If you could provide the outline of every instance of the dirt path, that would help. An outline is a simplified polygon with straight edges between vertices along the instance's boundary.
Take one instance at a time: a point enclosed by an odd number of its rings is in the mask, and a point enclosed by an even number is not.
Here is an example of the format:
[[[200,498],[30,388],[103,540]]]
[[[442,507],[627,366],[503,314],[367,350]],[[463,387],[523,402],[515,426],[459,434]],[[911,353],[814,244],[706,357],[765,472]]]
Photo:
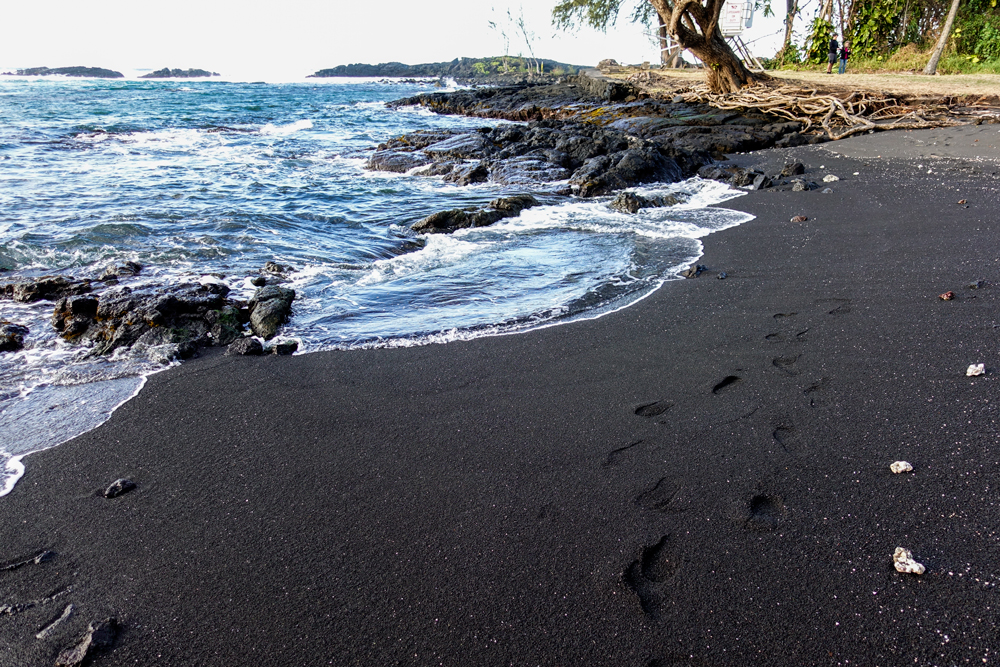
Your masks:
[[[773,71],[768,73],[780,82],[838,96],[847,95],[855,91],[867,91],[887,94],[898,97],[903,101],[922,101],[932,98],[962,98],[961,103],[977,103],[1000,107],[1000,75],[938,75],[931,77],[918,74],[905,73],[829,75],[819,72],[785,71]],[[637,82],[651,93],[666,93],[704,81],[704,73],[699,70],[649,70],[649,81],[643,81],[646,74],[637,69],[609,75],[613,78]]]

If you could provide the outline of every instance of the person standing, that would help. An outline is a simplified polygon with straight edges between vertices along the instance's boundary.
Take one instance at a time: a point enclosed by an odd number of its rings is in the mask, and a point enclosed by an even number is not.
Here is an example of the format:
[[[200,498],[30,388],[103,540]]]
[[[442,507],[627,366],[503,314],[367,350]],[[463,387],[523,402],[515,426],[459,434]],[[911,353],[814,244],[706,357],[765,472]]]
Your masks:
[[[832,66],[837,62],[839,49],[839,44],[837,38],[832,36],[829,44],[828,61],[828,66],[827,73],[832,75]]]
[[[844,41],[843,45],[840,51],[840,58],[839,63],[838,74],[844,74],[846,71],[847,63],[850,53],[850,45],[848,41]]]

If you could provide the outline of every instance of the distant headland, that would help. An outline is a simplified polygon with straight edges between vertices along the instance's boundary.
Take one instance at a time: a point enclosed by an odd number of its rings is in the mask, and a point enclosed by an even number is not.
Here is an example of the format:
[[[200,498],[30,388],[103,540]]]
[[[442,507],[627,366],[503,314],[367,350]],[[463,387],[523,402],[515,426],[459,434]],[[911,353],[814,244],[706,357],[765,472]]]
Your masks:
[[[76,66],[74,67],[62,67],[56,68],[40,67],[24,69],[19,69],[14,72],[4,72],[3,75],[30,76],[40,76],[61,75],[71,77],[80,77],[114,79],[125,78],[122,73],[110,69],[91,67]]]
[[[511,56],[498,56],[487,58],[457,58],[449,62],[428,63],[412,65],[396,62],[383,63],[375,65],[358,63],[319,70],[308,78],[347,77],[412,77],[416,78],[433,77],[450,77],[460,79],[479,79],[519,75],[523,76],[540,75],[560,76],[577,74],[583,67],[550,60]]]
[[[198,78],[220,76],[220,73],[199,69],[189,69],[185,70],[177,69],[164,68],[141,76],[137,78],[144,79],[175,78]]]

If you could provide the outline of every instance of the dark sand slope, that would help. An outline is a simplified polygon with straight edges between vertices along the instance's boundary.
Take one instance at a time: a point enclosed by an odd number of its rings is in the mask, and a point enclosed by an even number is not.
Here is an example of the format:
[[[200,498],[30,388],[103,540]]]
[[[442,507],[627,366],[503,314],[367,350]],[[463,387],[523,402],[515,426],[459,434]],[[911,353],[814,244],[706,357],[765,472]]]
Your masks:
[[[790,152],[812,168],[841,176],[833,194],[760,191],[730,204],[757,214],[755,222],[707,238],[703,263],[730,276],[673,282],[632,308],[600,319],[518,335],[421,348],[266,358],[202,358],[157,376],[103,427],[27,460],[27,474],[0,506],[0,561],[9,563],[49,549],[55,558],[0,572],[0,604],[37,603],[19,613],[0,613],[0,665],[45,666],[92,621],[115,615],[124,627],[113,650],[95,664],[234,665],[872,665],[993,664],[1000,649],[1000,355],[1000,151],[978,148],[997,126],[936,131],[971,151],[946,160],[906,155],[906,134],[874,136]],[[890,559],[896,546],[908,547],[929,570],[921,577],[895,573]],[[112,501],[94,492],[125,475],[140,488]],[[887,466],[897,458],[912,461],[915,473],[893,476]],[[739,162],[784,161],[789,151],[766,151]],[[34,636],[70,604],[74,610],[43,639]],[[833,157],[865,150],[873,141],[882,158]],[[982,361],[990,373],[967,379],[966,366]],[[992,284],[973,291],[966,284],[981,277]],[[959,295],[948,303],[936,298],[948,289]]]

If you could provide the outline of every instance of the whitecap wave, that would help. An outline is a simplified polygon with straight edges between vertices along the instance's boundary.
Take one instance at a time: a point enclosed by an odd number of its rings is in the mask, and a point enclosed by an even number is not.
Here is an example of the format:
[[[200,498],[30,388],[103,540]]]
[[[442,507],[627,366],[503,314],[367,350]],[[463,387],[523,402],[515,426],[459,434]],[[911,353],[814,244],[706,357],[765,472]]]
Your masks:
[[[261,128],[261,134],[275,136],[286,136],[302,130],[312,129],[314,125],[312,121],[308,119],[303,119],[284,125],[275,125],[268,123]]]

